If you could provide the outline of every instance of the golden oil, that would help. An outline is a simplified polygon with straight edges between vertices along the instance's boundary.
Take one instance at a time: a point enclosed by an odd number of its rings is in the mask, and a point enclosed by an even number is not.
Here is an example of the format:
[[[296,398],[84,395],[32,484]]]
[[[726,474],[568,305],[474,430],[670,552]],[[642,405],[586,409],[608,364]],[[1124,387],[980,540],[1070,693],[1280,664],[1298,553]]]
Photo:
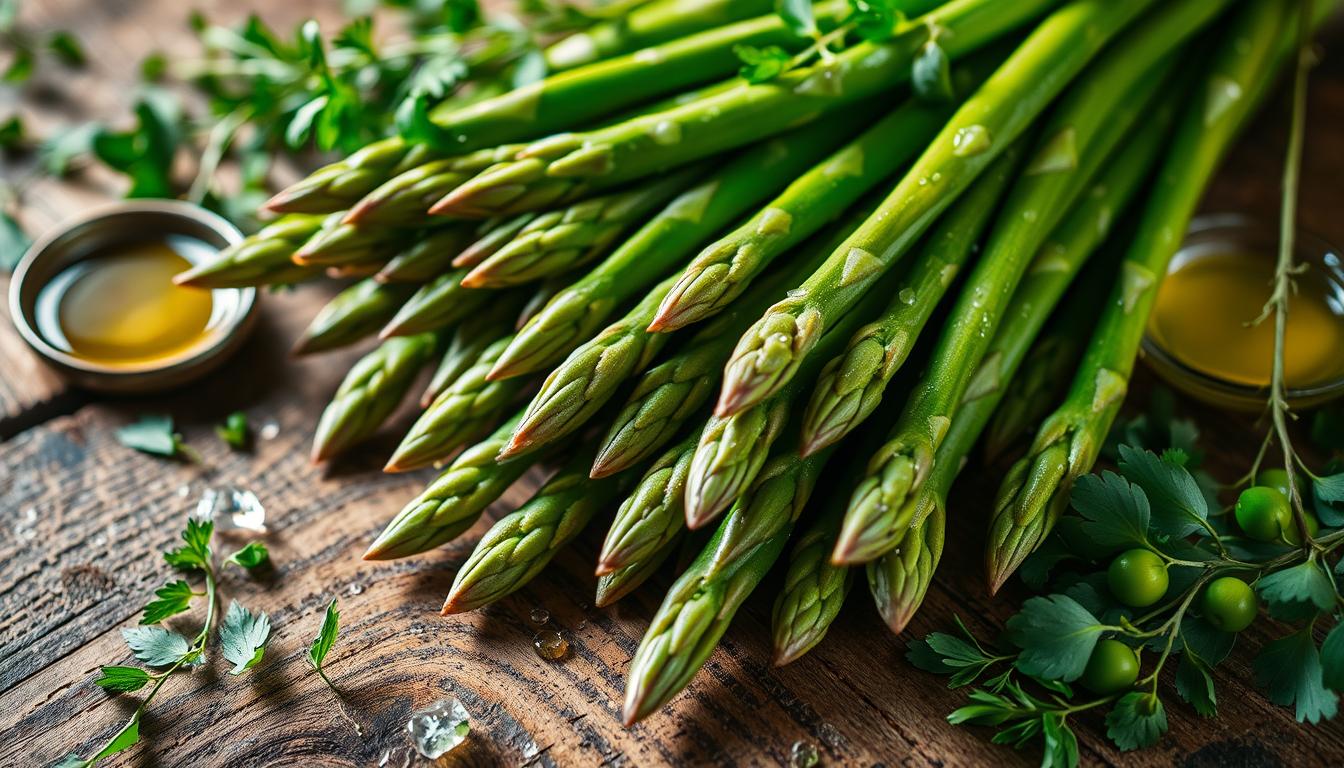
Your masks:
[[[78,358],[103,365],[134,367],[163,362],[183,355],[210,338],[215,310],[211,292],[174,285],[172,277],[192,265],[191,252],[204,249],[216,250],[193,238],[177,236],[111,245],[63,269],[38,292],[35,311],[39,331],[52,345]]]
[[[1274,348],[1274,317],[1254,323],[1271,294],[1275,264],[1274,255],[1247,251],[1205,251],[1190,254],[1165,277],[1149,320],[1148,336],[1178,362],[1210,377],[1244,385],[1265,386],[1270,382]],[[1344,291],[1316,264],[1310,264],[1295,280],[1297,290],[1290,298],[1285,340],[1285,384],[1293,390],[1344,379]]]

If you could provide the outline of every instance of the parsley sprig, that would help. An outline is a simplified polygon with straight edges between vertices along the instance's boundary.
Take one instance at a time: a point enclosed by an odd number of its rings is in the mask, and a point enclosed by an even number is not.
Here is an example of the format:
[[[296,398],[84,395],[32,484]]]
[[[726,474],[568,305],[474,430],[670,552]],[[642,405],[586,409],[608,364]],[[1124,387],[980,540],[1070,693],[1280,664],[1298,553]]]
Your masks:
[[[958,620],[958,634],[934,633],[909,645],[908,658],[919,668],[950,676],[950,687],[977,685],[968,693],[969,703],[951,714],[948,721],[996,727],[995,742],[1021,747],[1038,742],[1043,748],[1042,766],[1074,766],[1078,763],[1077,742],[1069,718],[1082,711],[1107,708],[1106,733],[1121,751],[1153,746],[1168,729],[1159,680],[1168,663],[1179,660],[1174,678],[1176,693],[1204,717],[1217,715],[1214,668],[1230,654],[1236,633],[1218,629],[1205,599],[1210,583],[1228,575],[1249,583],[1272,617],[1296,625],[1291,633],[1267,645],[1254,663],[1255,676],[1271,701],[1294,708],[1298,721],[1315,723],[1333,718],[1344,684],[1344,597],[1337,577],[1343,573],[1344,517],[1321,516],[1323,526],[1304,548],[1285,540],[1266,542],[1245,538],[1209,499],[1192,471],[1191,454],[1172,448],[1162,454],[1122,445],[1118,450],[1118,470],[1081,477],[1071,499],[1074,514],[1063,517],[1053,535],[1023,568],[1024,579],[1036,586],[1051,586],[1049,594],[1028,599],[1008,623],[1002,648],[981,642]],[[1153,605],[1140,609],[1124,605],[1111,591],[1106,566],[1119,553],[1137,549],[1157,555],[1171,585]],[[1116,691],[1087,691],[1087,671],[1101,642],[1116,639],[1134,652],[1136,666],[1147,669]],[[1317,478],[1316,489],[1325,491],[1327,509],[1344,474]],[[1315,640],[1320,626],[1333,624],[1319,648]]]
[[[121,631],[133,656],[145,666],[114,665],[102,666],[95,684],[112,693],[128,693],[150,687],[125,724],[89,759],[72,752],[59,762],[56,768],[86,768],[139,743],[142,716],[165,683],[178,671],[204,663],[212,631],[216,629],[218,574],[211,545],[214,531],[213,522],[190,518],[182,535],[183,545],[164,553],[165,562],[201,583],[199,589],[183,578],[171,580],[155,591],[156,598],[145,606],[139,626]],[[272,631],[267,614],[250,612],[235,600],[230,604],[215,633],[222,656],[233,665],[230,673],[237,676],[256,666],[262,659]],[[200,628],[191,638],[161,625],[166,620],[189,611],[198,599],[203,599],[205,614]],[[225,566],[232,564],[248,570],[259,566],[269,559],[264,543],[252,542],[223,560]]]

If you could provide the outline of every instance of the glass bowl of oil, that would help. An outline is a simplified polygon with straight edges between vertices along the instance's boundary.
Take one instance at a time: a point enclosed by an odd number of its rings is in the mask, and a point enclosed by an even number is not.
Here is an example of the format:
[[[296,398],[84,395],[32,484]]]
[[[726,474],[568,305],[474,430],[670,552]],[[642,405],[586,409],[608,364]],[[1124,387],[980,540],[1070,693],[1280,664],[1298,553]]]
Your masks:
[[[80,386],[103,391],[134,393],[156,391],[186,383],[215,369],[241,344],[253,321],[256,289],[197,289],[174,285],[172,277],[240,240],[242,235],[226,220],[197,206],[173,200],[135,200],[104,207],[61,226],[34,244],[16,267],[10,287],[10,311],[18,331],[33,350]]]
[[[1238,214],[1200,216],[1193,222],[1162,283],[1143,340],[1143,355],[1153,369],[1173,386],[1214,405],[1240,410],[1260,410],[1265,406],[1273,365],[1275,326],[1273,315],[1259,320],[1271,293],[1279,246],[1278,229]],[[1284,377],[1290,406],[1310,407],[1344,394],[1344,261],[1339,250],[1317,236],[1299,229],[1294,235],[1295,261],[1299,269],[1289,301],[1285,338]]]

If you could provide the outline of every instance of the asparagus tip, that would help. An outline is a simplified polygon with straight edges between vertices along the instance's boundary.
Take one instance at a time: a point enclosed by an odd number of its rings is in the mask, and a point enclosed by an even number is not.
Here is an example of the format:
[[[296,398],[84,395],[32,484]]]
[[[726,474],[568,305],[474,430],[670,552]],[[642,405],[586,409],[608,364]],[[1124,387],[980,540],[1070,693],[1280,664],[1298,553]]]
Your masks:
[[[595,576],[600,577],[610,574],[618,570],[619,566],[607,560],[600,560],[595,569]]]
[[[293,187],[287,187],[274,195],[265,202],[262,207],[267,210],[277,213],[286,213],[288,208],[297,198],[297,196]]]

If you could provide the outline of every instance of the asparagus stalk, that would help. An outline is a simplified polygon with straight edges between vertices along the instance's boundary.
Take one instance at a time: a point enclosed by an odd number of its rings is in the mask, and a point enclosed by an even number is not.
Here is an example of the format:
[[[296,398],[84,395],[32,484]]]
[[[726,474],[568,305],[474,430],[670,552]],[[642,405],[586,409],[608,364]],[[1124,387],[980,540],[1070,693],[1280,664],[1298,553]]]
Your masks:
[[[845,349],[825,364],[803,415],[801,449],[805,456],[837,442],[870,416],[880,403],[888,382],[903,366],[933,312],[974,249],[1018,166],[1022,148],[1020,141],[995,161],[978,183],[954,204],[924,241],[922,255],[901,282],[883,315],[859,329],[849,340]]]
[[[487,605],[519,589],[541,572],[559,550],[577,536],[601,507],[618,497],[631,478],[622,475],[593,481],[586,475],[593,458],[591,452],[581,452],[569,461],[518,510],[500,519],[484,535],[467,561],[458,572],[443,607],[443,614],[460,613]]]
[[[548,67],[553,71],[570,69],[753,17],[772,13],[773,0],[656,0],[609,21],[602,22],[568,36],[547,48],[545,54]]]
[[[290,258],[303,244],[323,227],[325,217],[320,215],[290,214],[280,218],[238,243],[223,250],[211,261],[196,264],[173,278],[176,284],[202,288],[218,288],[241,287],[265,284],[289,284],[309,279],[317,275],[317,269],[295,265]]]
[[[522,379],[490,382],[485,376],[512,336],[506,336],[489,345],[474,364],[436,398],[412,426],[389,460],[385,472],[408,471],[429,465],[446,457],[459,446],[488,432],[526,384]],[[514,419],[510,423],[516,427],[520,419]],[[497,451],[504,448],[508,440],[498,446]]]
[[[1000,488],[992,520],[986,558],[990,589],[995,592],[1051,529],[1068,500],[1074,479],[1091,470],[1126,392],[1141,336],[1158,286],[1183,232],[1213,171],[1258,97],[1210,100],[1199,98],[1183,113],[1122,265],[1120,280],[1104,308],[1065,401],[1044,421],[1026,457],[1012,467]],[[1210,58],[1211,65],[1194,94],[1222,93],[1261,94],[1266,91],[1284,15],[1280,4],[1264,0],[1253,0],[1237,12]]]
[[[750,487],[786,425],[798,423],[794,415],[798,411],[822,360],[841,348],[852,331],[880,308],[885,292],[876,289],[835,324],[818,344],[824,355],[806,363],[800,379],[752,407],[728,417],[711,416],[701,434],[687,484],[685,507],[688,528],[696,529],[713,519]]]
[[[1121,45],[1108,54],[1125,58],[1106,58],[1070,92],[1043,131],[1043,142],[1027,173],[1015,185],[997,219],[984,254],[961,293],[935,349],[933,359],[884,446],[871,457],[866,478],[856,488],[834,555],[838,563],[866,563],[894,547],[912,511],[907,500],[914,498],[936,459],[935,454],[967,390],[987,385],[973,378],[1000,322],[1012,304],[1012,292],[1052,228],[1157,93],[1174,59],[1165,59],[1129,75],[1128,89],[1113,90],[1119,78],[1110,75],[1128,70],[1111,64],[1149,64],[1129,45]],[[1072,135],[1068,172],[1031,173],[1034,167],[1053,167],[1060,126]],[[1160,29],[1144,27],[1132,41],[1161,41]],[[1198,0],[1182,0],[1189,8],[1209,7]],[[1167,6],[1167,11],[1180,8],[1180,3]],[[1093,116],[1091,127],[1083,116]]]
[[[411,287],[416,289],[379,333],[384,337],[415,334],[445,328],[469,315],[491,300],[493,292],[469,289],[461,284],[467,270],[455,269],[444,273],[423,285]]]
[[[526,298],[526,294],[507,294],[505,300],[490,302],[481,312],[474,314],[455,327],[449,336],[443,356],[421,398],[421,408],[427,408],[480,360],[490,346],[512,332],[516,316]]]
[[[830,450],[803,459],[790,453],[778,456],[754,487],[724,520],[707,546],[670,589],[634,655],[627,681],[623,718],[627,726],[649,715],[685,687],[711,654],[738,609],[778,559]]]
[[[485,509],[532,466],[532,461],[499,462],[495,459],[499,449],[512,430],[515,419],[507,422],[483,441],[466,449],[417,497],[405,506],[387,526],[363,556],[367,560],[388,560],[425,552],[453,540],[474,525]]]
[[[396,254],[381,267],[374,277],[380,282],[424,284],[450,270],[452,261],[465,247],[473,242],[474,228],[466,226],[451,226],[427,232],[413,240],[407,247]]]
[[[724,416],[739,411],[777,391],[794,375],[830,322],[860,298],[908,249],[973,180],[1001,154],[1108,41],[1151,5],[1153,0],[1118,3],[1076,1],[1061,8],[1042,22],[992,76],[965,102],[866,224],[854,233],[795,293],[775,305],[743,336],[728,365],[716,410]],[[928,15],[933,17],[959,4],[954,2]],[[1004,4],[995,4],[996,14],[1005,10]]]
[[[414,238],[413,230],[360,228],[337,221],[337,217],[333,215],[326,224],[303,244],[291,257],[295,264],[325,267],[344,267],[384,262]]]
[[[925,147],[951,114],[953,105],[913,99],[892,112],[803,175],[747,222],[702,250],[680,275],[661,305],[649,328],[658,332],[672,331],[705,319],[732,305],[756,276],[778,256],[796,246],[855,203],[866,192],[895,173],[898,168]],[[957,70],[958,93],[968,93],[988,72],[992,57],[981,56]]]
[[[591,476],[599,477],[625,468],[648,457],[676,434],[687,419],[698,414],[716,386],[719,374],[738,337],[750,321],[780,296],[786,288],[814,270],[839,242],[873,210],[873,204],[865,199],[829,231],[802,246],[802,253],[790,261],[787,268],[774,270],[770,276],[753,284],[750,290],[690,338],[680,351],[641,376],[627,402],[619,412],[603,440]]]
[[[683,530],[684,490],[696,444],[695,435],[690,435],[655,460],[617,511],[600,551],[596,573],[599,577],[635,567],[640,563],[659,558]]]
[[[401,304],[409,298],[415,287],[396,284],[382,284],[371,278],[358,281],[339,293],[328,302],[301,335],[294,348],[294,353],[300,355],[326,351],[347,345],[373,334],[396,313]]]
[[[513,239],[520,231],[540,215],[536,213],[525,213],[517,216],[487,221],[481,228],[482,233],[480,237],[455,257],[452,263],[452,267],[473,267],[488,258]]]
[[[524,146],[519,144],[504,144],[458,156],[439,158],[412,167],[392,177],[356,201],[342,220],[346,223],[365,228],[412,226],[423,221],[429,208],[444,195],[473,176],[497,163],[510,160]]]
[[[344,211],[389,178],[435,158],[437,153],[427,145],[411,143],[398,136],[374,142],[360,149],[343,159],[318,169],[308,176],[273,196],[264,206],[271,211],[282,213],[330,213]]]
[[[557,275],[588,263],[606,254],[621,235],[692,184],[704,171],[703,167],[693,166],[636,188],[594,198],[541,214],[533,219],[513,238],[475,266],[462,280],[462,285],[473,288],[499,288]]]
[[[704,242],[770,196],[844,140],[852,126],[831,118],[749,149],[711,175],[677,197],[587,275],[556,296],[538,315],[527,323],[490,375],[496,379],[529,373],[554,365],[596,332],[615,309],[688,258]]]
[[[843,518],[844,503],[836,503],[837,496],[827,504],[825,510],[796,542],[791,552],[782,590],[776,599],[772,613],[773,665],[783,666],[797,660],[821,642],[842,607],[852,583],[852,569],[834,565],[828,559]]]
[[[988,0],[953,0],[915,21],[902,24],[892,39],[882,43],[860,43],[813,66],[789,72],[769,83],[747,84],[681,107],[650,114],[599,130],[553,136],[525,147],[513,162],[497,165],[457,188],[432,208],[430,212],[479,217],[505,210],[533,209],[587,190],[609,187],[764,139],[829,111],[841,111],[907,80],[915,57],[937,29],[945,52],[955,59],[1009,32],[1054,4],[1056,0],[1024,0],[1006,5]]]
[[[362,358],[352,367],[321,416],[317,425],[311,456],[315,463],[327,460],[372,435],[398,406],[419,372],[434,354],[438,342],[434,334],[388,339]]]
[[[609,606],[632,592],[653,575],[680,546],[679,539],[683,538],[678,536],[648,558],[637,561],[629,565],[599,576],[595,592],[595,607],[602,608]]]

